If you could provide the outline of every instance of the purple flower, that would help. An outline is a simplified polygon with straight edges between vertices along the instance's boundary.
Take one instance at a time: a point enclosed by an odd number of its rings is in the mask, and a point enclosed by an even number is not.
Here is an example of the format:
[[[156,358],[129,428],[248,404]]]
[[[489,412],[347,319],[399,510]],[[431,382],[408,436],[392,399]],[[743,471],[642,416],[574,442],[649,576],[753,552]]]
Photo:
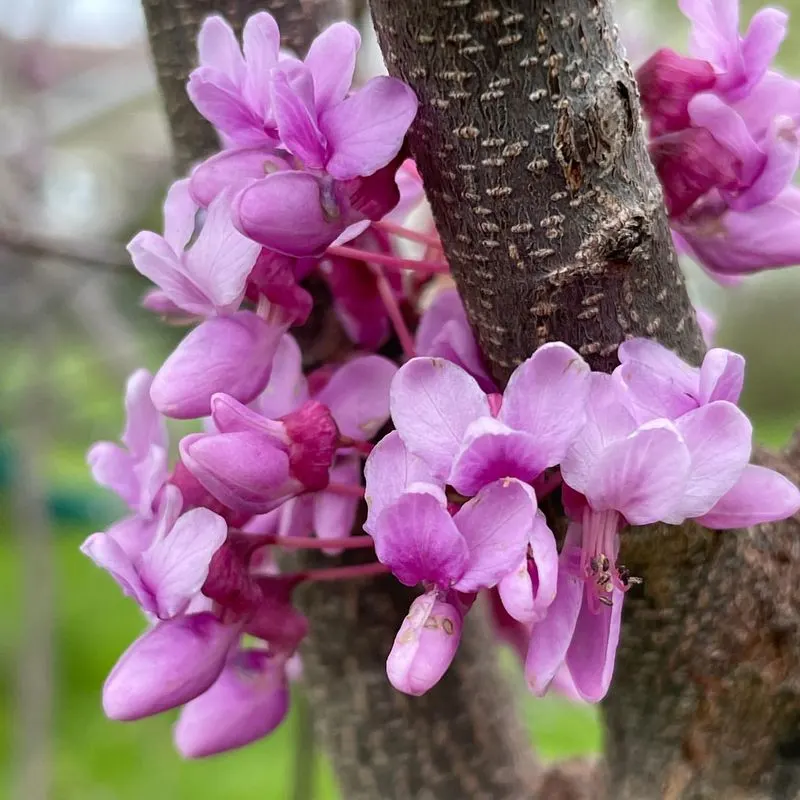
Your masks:
[[[94,534],[85,541],[81,549],[99,566],[107,570],[120,585],[125,593],[134,598],[145,612],[163,620],[172,618],[184,613],[195,596],[199,594],[208,575],[212,557],[226,540],[228,526],[222,518],[205,508],[196,508],[181,514],[182,499],[178,488],[167,486],[163,494],[159,514],[150,542],[144,548],[140,539],[135,543],[115,536],[113,532]]]
[[[210,206],[199,236],[188,250],[183,250],[193,232],[195,215],[198,209],[189,196],[187,179],[173,184],[165,204],[165,237],[146,231],[136,234],[127,247],[136,269],[159,286],[165,298],[179,308],[190,314],[204,316],[231,313],[237,310],[244,296],[247,279],[256,262],[261,247],[240,234],[233,226],[230,215],[230,197],[224,193],[218,196]],[[181,236],[171,236],[173,230],[181,230]]]
[[[427,592],[414,600],[398,632],[387,660],[387,675],[391,684],[398,690],[410,695],[418,696],[424,694],[438,682],[447,670],[456,654],[462,633],[463,615],[458,603],[437,598],[437,592]]]
[[[514,371],[506,388],[497,418],[493,418],[487,397],[473,377],[445,359],[414,358],[400,369],[392,384],[390,404],[394,424],[405,445],[411,453],[424,460],[438,480],[449,484],[462,494],[469,496],[476,494],[480,487],[500,478],[511,477],[530,482],[547,468],[558,464],[583,423],[588,387],[589,368],[579,355],[562,343],[546,344]]]
[[[405,157],[401,154],[385,166],[367,177],[356,177],[342,182],[326,174],[295,170],[275,172],[255,179],[244,185],[233,200],[233,223],[246,236],[275,251],[296,257],[319,256],[335,241],[342,243],[361,233],[365,222],[381,219],[396,206],[401,196],[394,175]]]
[[[160,622],[132,644],[119,660],[107,678],[103,691],[103,705],[106,715],[115,720],[130,721],[157,714],[184,704],[206,691],[217,679],[224,667],[229,650],[239,635],[240,629],[234,625],[225,625],[211,613],[202,612]]]
[[[279,64],[280,32],[274,19],[266,11],[250,16],[243,29],[243,49],[240,48],[233,31],[226,21],[218,16],[210,16],[204,22],[198,36],[199,67],[192,72],[187,87],[187,93],[199,112],[215,126],[227,144],[276,146],[279,142],[270,97],[270,71]]]
[[[733,100],[741,98],[761,80],[775,56],[786,33],[788,17],[785,12],[772,8],[764,8],[754,16],[744,37],[739,36],[739,9],[737,0],[679,0],[680,9],[691,21],[690,50],[694,58],[701,59],[713,66],[717,76],[715,90]]]
[[[271,733],[284,719],[289,709],[289,691],[284,660],[262,649],[240,650],[231,657],[214,684],[206,692],[192,700],[183,709],[174,730],[175,743],[180,753],[187,758],[201,758],[244,746]]]
[[[144,369],[134,372],[127,381],[125,394],[126,424],[121,438],[124,448],[110,442],[98,442],[89,450],[87,458],[94,480],[99,484],[112,490],[123,500],[144,520],[153,518],[155,500],[167,477],[167,434],[164,420],[151,401],[150,392],[154,377]]]
[[[662,417],[673,420],[690,411],[714,401],[723,400],[736,404],[743,388],[745,361],[741,355],[719,348],[707,351],[700,369],[691,367],[670,350],[652,340],[638,338],[623,342],[618,351],[620,365],[613,374],[628,390],[628,396],[639,422]]]
[[[416,114],[417,100],[412,90],[400,80],[384,76],[374,77],[350,96],[346,96],[348,85],[342,82],[332,91],[320,97],[314,74],[308,66],[297,64],[273,74],[272,101],[282,145],[310,170],[323,170],[337,180],[346,180],[370,176],[391,162],[399,153],[407,131]],[[327,75],[335,74],[335,66],[326,65]]]
[[[386,666],[389,677],[395,688],[413,694],[422,694],[439,680],[455,654],[461,629],[462,613],[447,599],[452,592],[474,593],[480,589],[493,587],[523,561],[530,538],[536,507],[535,495],[530,487],[512,478],[487,485],[451,517],[443,492],[433,485],[417,483],[381,511],[372,532],[378,559],[389,567],[400,581],[411,586],[421,582],[428,588],[426,594],[416,600],[398,635]]]
[[[325,487],[329,479],[328,474],[339,439],[339,432],[328,409],[319,402],[310,401],[278,420],[269,419],[249,409],[228,395],[216,393],[211,400],[211,416],[218,433],[189,435],[183,439],[180,446],[182,463],[212,495],[232,510],[253,514],[265,513],[280,505],[287,499],[304,491],[315,491]]]
[[[200,418],[209,414],[211,395],[224,391],[241,402],[248,403],[255,399],[264,388],[269,380],[274,353],[287,326],[285,322],[271,322],[250,311],[239,311],[230,316],[209,318],[191,331],[166,360],[154,378],[150,392],[153,403],[157,409],[167,416],[178,419]]]
[[[484,391],[493,392],[497,389],[488,373],[473,333],[469,325],[463,304],[456,288],[443,288],[436,293],[428,307],[421,316],[416,332],[415,342],[418,355],[443,358],[461,367],[474,377]]]

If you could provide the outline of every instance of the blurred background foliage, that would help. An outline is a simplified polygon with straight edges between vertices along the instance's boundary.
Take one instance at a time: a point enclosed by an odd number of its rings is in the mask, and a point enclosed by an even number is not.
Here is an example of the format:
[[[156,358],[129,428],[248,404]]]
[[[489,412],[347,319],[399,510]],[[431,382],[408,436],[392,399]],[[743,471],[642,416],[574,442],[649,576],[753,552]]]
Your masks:
[[[28,800],[140,800],[144,797],[215,800],[275,800],[291,797],[295,772],[314,770],[315,798],[335,798],[333,780],[323,758],[294,748],[299,719],[294,713],[274,736],[243,751],[202,762],[185,763],[171,750],[169,715],[131,725],[107,722],[100,707],[100,687],[111,665],[142,628],[141,615],[110,580],[77,551],[87,533],[102,529],[120,510],[91,484],[83,458],[93,440],[116,438],[122,425],[121,389],[125,376],[139,366],[156,367],[178,335],[137,308],[144,285],[124,262],[121,246],[135,230],[160,226],[160,201],[169,173],[168,140],[148,58],[137,0],[33,0],[20,4],[0,3],[0,332],[0,608],[0,795]],[[756,421],[758,440],[777,446],[786,440],[800,413],[800,270],[761,275],[724,291],[688,264],[692,296],[719,316],[718,343],[746,354],[749,373],[743,404]],[[595,709],[574,706],[558,698],[530,699],[510,653],[507,659],[535,745],[545,759],[596,752],[602,741]],[[634,63],[665,43],[684,50],[685,28],[674,2],[631,0],[620,5],[621,28]],[[69,237],[70,242],[120,242],[120,267],[106,269],[52,256],[34,258],[7,243],[20,228],[34,236]],[[782,49],[782,68],[800,73],[800,20]],[[373,42],[361,67],[367,73],[380,68]],[[745,2],[748,17],[759,4]],[[783,3],[800,11],[800,0]]]

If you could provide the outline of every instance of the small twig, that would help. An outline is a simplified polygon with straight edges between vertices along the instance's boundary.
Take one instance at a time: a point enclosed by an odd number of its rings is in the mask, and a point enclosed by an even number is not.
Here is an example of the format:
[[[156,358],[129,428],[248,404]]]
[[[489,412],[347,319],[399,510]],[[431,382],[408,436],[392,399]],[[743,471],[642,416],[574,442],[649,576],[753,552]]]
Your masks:
[[[122,246],[112,242],[92,242],[85,240],[73,240],[44,236],[19,229],[0,228],[0,248],[17,254],[35,258],[58,258],[86,266],[116,272],[127,272],[134,274],[130,261]]]

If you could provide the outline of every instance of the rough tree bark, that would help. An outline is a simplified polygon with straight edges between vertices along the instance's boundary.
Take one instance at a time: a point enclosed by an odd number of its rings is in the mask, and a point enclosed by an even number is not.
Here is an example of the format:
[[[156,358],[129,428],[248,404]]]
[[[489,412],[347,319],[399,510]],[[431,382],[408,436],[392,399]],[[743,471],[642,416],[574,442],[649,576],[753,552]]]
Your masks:
[[[422,104],[410,137],[449,260],[485,357],[500,381],[543,341],[562,340],[577,348],[598,369],[613,368],[618,344],[627,336],[650,335],[694,361],[703,347],[671,244],[658,183],[646,156],[635,83],[619,46],[608,3],[603,0],[372,0],[373,15],[389,70],[412,84]],[[605,707],[609,798],[786,798],[800,796],[800,609],[795,590],[800,573],[797,520],[738,532],[712,533],[693,526],[640,528],[624,534],[621,559],[646,581],[628,597],[615,681]],[[800,445],[781,457],[758,456],[797,479],[800,468]],[[597,784],[588,796],[604,794]]]

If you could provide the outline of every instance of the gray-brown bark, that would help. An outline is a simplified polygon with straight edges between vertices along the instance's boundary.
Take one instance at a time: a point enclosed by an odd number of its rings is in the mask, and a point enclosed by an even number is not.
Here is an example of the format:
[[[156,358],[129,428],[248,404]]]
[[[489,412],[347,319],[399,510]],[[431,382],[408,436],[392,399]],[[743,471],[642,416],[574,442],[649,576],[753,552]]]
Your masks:
[[[616,346],[629,335],[650,335],[694,361],[703,349],[672,248],[657,181],[645,153],[634,81],[620,54],[607,3],[602,0],[440,0],[372,0],[373,14],[390,71],[411,83],[422,103],[410,140],[428,192],[446,252],[485,356],[501,380],[543,340],[564,340],[581,351],[596,369],[614,366]],[[614,684],[604,708],[607,727],[607,795],[616,799],[800,797],[800,708],[797,683],[800,672],[800,610],[795,597],[800,568],[797,520],[743,532],[711,533],[692,526],[637,529],[623,535],[622,561],[646,579],[643,588],[629,594]],[[797,479],[800,447],[773,464]],[[598,783],[586,796],[601,797]]]

